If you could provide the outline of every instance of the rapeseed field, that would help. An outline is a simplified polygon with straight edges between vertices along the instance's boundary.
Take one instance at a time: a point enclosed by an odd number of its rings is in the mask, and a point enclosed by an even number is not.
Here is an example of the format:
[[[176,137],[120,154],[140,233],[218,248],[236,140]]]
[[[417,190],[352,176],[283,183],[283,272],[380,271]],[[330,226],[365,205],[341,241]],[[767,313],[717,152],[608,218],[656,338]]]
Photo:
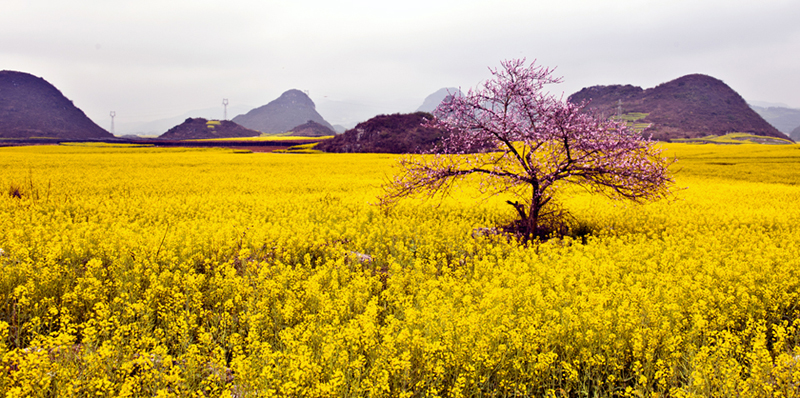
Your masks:
[[[0,148],[0,395],[7,397],[145,396],[150,397],[706,397],[800,397],[800,150],[799,146],[666,144],[666,153],[679,159],[672,167],[678,188],[670,200],[640,205],[613,201],[568,188],[559,199],[575,228],[571,236],[522,246],[490,231],[515,216],[503,197],[475,202],[468,187],[446,200],[404,200],[391,209],[375,206],[382,185],[396,169],[397,156],[362,154],[244,154],[222,149],[162,149],[149,147],[55,146]]]

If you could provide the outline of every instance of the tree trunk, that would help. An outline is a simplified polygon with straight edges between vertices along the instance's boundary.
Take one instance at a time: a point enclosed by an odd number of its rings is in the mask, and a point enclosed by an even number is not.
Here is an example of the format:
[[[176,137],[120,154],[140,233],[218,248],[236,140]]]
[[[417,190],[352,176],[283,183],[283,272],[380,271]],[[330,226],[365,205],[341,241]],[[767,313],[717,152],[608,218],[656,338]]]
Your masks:
[[[530,226],[530,219],[525,210],[525,205],[515,201],[513,202],[509,200],[507,203],[513,207],[518,212],[519,219],[510,226],[510,231],[514,233],[522,236],[524,240],[528,240],[530,236],[531,231]]]
[[[541,208],[541,204],[536,200],[538,199],[534,197],[531,204],[528,218],[527,222],[528,226],[528,239],[536,237],[540,237],[539,219],[539,215]]]
[[[537,200],[537,195],[534,195],[531,203],[527,212],[524,204],[514,201],[505,201],[510,205],[515,208],[519,216],[518,220],[515,224],[514,233],[521,235],[524,241],[527,241],[535,237],[540,237],[539,215],[543,204]]]

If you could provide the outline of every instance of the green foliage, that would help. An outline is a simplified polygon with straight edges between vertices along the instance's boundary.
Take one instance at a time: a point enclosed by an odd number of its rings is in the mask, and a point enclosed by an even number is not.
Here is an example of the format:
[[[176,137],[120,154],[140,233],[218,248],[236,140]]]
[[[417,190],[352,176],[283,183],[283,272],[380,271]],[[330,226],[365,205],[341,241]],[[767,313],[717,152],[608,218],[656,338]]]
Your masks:
[[[675,139],[671,141],[680,143],[701,144],[715,144],[728,145],[751,144],[785,145],[790,145],[794,144],[791,140],[773,137],[755,135],[746,133],[731,133],[719,136],[712,135],[701,138],[683,139]]]
[[[622,115],[618,117],[615,115],[611,117],[611,119],[616,120],[623,120],[629,122],[635,122],[642,119],[646,118],[649,114],[650,113],[642,113],[635,112],[631,113],[627,113]]]
[[[271,151],[274,153],[283,153],[304,154],[319,154],[324,152],[319,150],[314,149],[318,143],[310,143],[308,144],[304,144],[292,146],[288,148]]]

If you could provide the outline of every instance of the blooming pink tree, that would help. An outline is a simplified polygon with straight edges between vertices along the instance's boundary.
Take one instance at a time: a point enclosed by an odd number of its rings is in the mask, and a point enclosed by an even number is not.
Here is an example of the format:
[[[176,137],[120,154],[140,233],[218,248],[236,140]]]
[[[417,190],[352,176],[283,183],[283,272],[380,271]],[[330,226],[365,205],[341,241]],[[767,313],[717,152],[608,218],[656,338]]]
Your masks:
[[[542,90],[546,84],[559,83],[562,79],[552,76],[553,70],[523,60],[503,61],[501,69],[489,69],[494,77],[475,90],[470,90],[464,95],[450,96],[437,108],[432,126],[446,130],[448,134],[435,154],[409,156],[401,160],[402,172],[386,185],[382,203],[389,204],[401,198],[421,194],[430,196],[445,195],[457,184],[470,176],[479,176],[481,192],[488,195],[508,194],[517,200],[506,202],[514,207],[519,217],[513,227],[525,239],[551,234],[561,214],[553,199],[557,189],[565,184],[575,184],[595,193],[641,202],[659,199],[667,195],[673,183],[667,169],[671,161],[664,157],[652,141],[627,128],[624,122],[599,119],[583,111],[584,105],[565,102]]]

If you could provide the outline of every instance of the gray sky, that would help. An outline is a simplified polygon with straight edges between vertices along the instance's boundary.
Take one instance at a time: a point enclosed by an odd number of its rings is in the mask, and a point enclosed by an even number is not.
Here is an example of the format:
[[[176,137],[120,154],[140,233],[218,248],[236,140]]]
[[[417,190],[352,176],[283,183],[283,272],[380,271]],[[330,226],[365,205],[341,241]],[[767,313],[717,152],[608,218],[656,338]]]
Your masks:
[[[189,110],[217,107],[222,118],[222,97],[233,105],[261,106],[291,88],[307,90],[325,118],[326,102],[357,105],[379,113],[413,112],[426,96],[443,87],[472,87],[489,77],[487,67],[497,67],[502,59],[525,57],[556,68],[564,83],[551,87],[551,92],[570,94],[586,86],[602,84],[632,84],[648,88],[690,73],[703,73],[721,79],[748,100],[774,102],[800,108],[800,0],[666,0],[568,0],[550,1],[480,0],[426,0],[380,1],[294,0],[290,1],[200,0],[3,0],[0,16],[0,69],[24,71],[47,79],[102,127],[110,128],[109,111],[115,110],[117,123],[144,122],[179,115]]]

